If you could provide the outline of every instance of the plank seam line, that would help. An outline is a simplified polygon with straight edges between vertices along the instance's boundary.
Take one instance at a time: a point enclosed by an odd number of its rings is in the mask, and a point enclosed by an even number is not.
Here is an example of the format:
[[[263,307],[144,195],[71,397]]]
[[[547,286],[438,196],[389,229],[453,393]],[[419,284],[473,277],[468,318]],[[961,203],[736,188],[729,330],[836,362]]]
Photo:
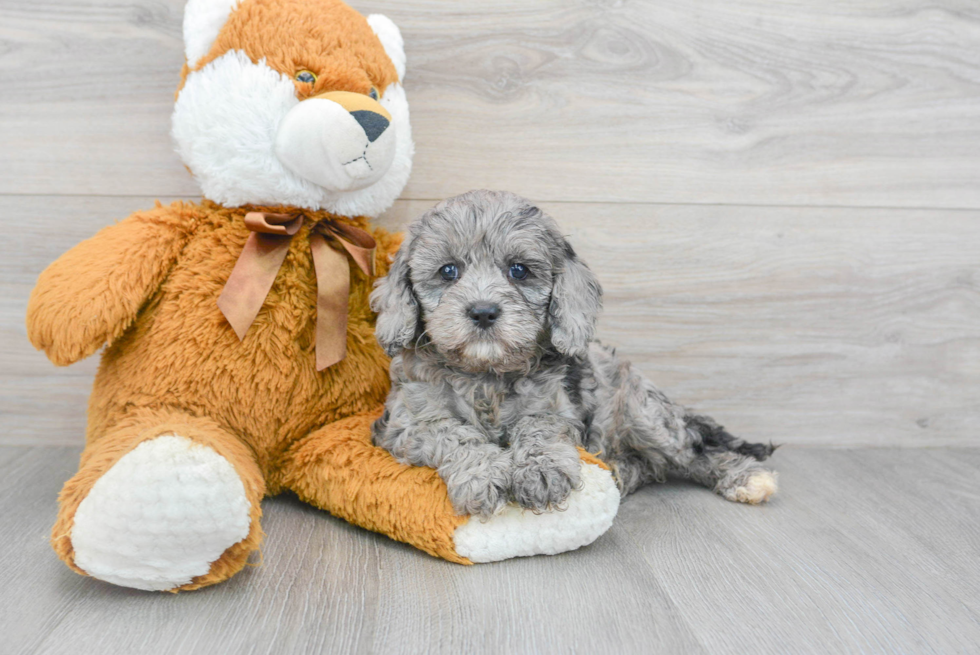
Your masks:
[[[565,200],[541,198],[535,198],[533,202],[552,204],[583,205],[627,205],[673,207],[742,207],[800,209],[880,210],[901,211],[979,212],[980,207],[907,206],[826,204],[802,204],[780,203],[775,204],[730,202],[718,203],[687,202],[643,201],[600,200]],[[18,193],[0,192],[0,197],[69,198],[163,198],[177,200],[198,201],[203,197],[192,195],[152,194],[137,193],[131,194],[89,194],[67,193]],[[428,198],[400,197],[395,202],[427,202],[438,203],[445,198]]]

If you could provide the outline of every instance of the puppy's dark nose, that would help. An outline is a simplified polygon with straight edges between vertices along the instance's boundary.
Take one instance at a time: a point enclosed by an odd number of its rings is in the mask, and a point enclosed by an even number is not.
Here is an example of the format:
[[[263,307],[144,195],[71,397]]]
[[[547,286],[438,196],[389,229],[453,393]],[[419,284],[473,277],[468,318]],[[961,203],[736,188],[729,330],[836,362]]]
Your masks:
[[[475,324],[484,329],[491,327],[500,315],[501,311],[498,305],[491,304],[475,304],[469,307],[467,314]]]
[[[373,142],[386,130],[389,125],[388,119],[381,115],[375,112],[367,110],[356,110],[350,112],[351,114],[364,130],[369,142]]]

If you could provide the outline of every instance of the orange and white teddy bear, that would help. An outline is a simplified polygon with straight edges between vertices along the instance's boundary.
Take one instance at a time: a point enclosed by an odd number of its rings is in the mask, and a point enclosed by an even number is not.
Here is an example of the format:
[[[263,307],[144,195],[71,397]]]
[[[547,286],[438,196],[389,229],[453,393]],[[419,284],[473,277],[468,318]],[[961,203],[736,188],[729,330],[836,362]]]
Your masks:
[[[203,203],[179,202],[136,213],[73,248],[42,272],[30,301],[27,320],[30,340],[57,365],[68,365],[105,347],[90,401],[86,442],[78,473],[65,484],[51,540],[56,552],[75,571],[123,586],[152,590],[186,590],[216,583],[237,573],[262,540],[260,500],[286,489],[337,516],[454,562],[469,563],[569,550],[593,541],[610,526],[620,497],[606,466],[583,453],[584,488],[573,493],[566,511],[535,515],[511,506],[485,522],[454,514],[441,478],[431,469],[405,467],[370,442],[370,424],[379,414],[389,388],[388,361],[374,337],[368,297],[376,276],[384,274],[401,238],[370,226],[368,219],[391,206],[408,180],[413,150],[403,78],[405,58],[400,30],[383,15],[362,16],[338,0],[189,0],[184,17],[185,64],[173,114],[172,133],[181,158],[203,188]]]

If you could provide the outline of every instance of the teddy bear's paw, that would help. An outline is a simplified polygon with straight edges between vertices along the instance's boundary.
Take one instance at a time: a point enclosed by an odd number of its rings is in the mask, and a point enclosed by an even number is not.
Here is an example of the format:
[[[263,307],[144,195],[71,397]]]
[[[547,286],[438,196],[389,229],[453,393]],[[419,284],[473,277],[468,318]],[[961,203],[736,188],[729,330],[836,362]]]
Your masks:
[[[514,557],[562,553],[590,544],[610,527],[619,507],[620,493],[609,471],[596,465],[583,462],[580,466],[580,485],[571,491],[561,511],[536,513],[513,504],[507,505],[496,515],[486,520],[472,518],[454,531],[455,552],[477,563],[498,561]]]
[[[226,549],[245,538],[250,529],[250,506],[243,483],[232,465],[214,450],[184,437],[168,435],[143,442],[123,457],[95,483],[76,511],[70,536],[76,565],[91,576],[118,585],[147,590],[169,590],[188,583],[194,578],[205,574]]]
[[[752,473],[748,478],[741,483],[724,490],[721,494],[728,500],[750,504],[759,504],[767,501],[778,490],[776,472],[761,470]]]

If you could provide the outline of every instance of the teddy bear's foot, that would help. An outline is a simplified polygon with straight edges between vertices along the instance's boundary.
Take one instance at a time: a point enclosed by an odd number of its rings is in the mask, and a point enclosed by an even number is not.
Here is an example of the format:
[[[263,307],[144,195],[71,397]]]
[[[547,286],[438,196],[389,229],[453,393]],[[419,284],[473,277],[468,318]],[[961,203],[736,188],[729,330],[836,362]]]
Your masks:
[[[457,553],[476,563],[493,562],[515,557],[560,553],[576,549],[591,543],[605,532],[611,525],[619,507],[620,494],[610,472],[596,460],[583,452],[581,467],[581,487],[570,492],[561,511],[535,512],[511,504],[485,522],[473,516],[468,522],[456,529],[454,538]]]
[[[74,569],[113,584],[147,590],[169,590],[193,588],[223,580],[241,568],[260,537],[257,504],[263,490],[253,479],[245,483],[233,463],[217,452],[216,448],[229,454],[238,467],[257,474],[241,456],[245,446],[205,425],[184,426],[194,439],[178,435],[181,431],[166,432],[152,438],[110,435],[94,444],[83,456],[83,467],[62,491],[62,512],[55,527],[54,548]]]
[[[167,435],[142,442],[112,466],[95,484],[76,510],[71,535],[75,564],[89,575],[118,585],[147,590],[168,590],[190,583],[194,578],[208,574],[212,564],[230,547],[246,538],[250,528],[250,505],[242,482],[232,465],[211,448],[181,436]]]

